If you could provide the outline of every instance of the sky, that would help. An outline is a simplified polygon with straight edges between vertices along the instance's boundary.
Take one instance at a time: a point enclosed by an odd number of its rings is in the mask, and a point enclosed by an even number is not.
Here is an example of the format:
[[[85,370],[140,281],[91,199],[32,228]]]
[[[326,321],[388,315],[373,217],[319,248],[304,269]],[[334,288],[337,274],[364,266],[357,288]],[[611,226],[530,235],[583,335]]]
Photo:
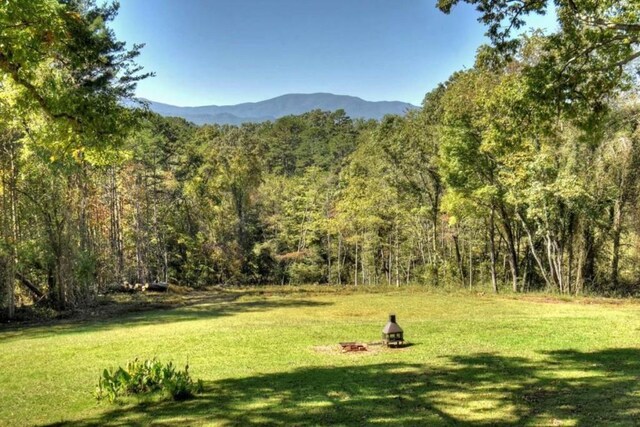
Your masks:
[[[436,0],[121,0],[120,12],[111,25],[120,41],[146,44],[137,62],[157,75],[138,84],[137,96],[179,106],[222,105],[259,101],[288,93],[306,93],[325,92],[356,96],[372,101],[405,101],[419,106],[426,94],[455,71],[472,66],[477,48],[488,40],[484,37],[485,28],[477,20],[479,14],[470,6],[461,3],[447,16],[434,7]],[[555,28],[554,15],[529,19],[530,27]]]

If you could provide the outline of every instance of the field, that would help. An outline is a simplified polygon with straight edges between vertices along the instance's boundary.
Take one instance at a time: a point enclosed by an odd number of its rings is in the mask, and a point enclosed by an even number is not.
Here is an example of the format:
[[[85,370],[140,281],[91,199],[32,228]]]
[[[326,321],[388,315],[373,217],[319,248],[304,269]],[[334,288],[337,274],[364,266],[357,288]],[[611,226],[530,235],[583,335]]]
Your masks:
[[[523,297],[441,293],[416,289],[385,289],[370,293],[319,287],[212,290],[171,297],[178,306],[130,312],[108,319],[98,315],[93,319],[59,321],[49,324],[0,327],[0,425],[253,425],[493,425],[637,425],[640,415],[640,304],[613,300],[562,300],[540,295]],[[97,401],[91,396],[102,368],[119,366],[134,358],[155,357],[180,364],[189,363],[192,375],[205,381],[205,393],[192,400],[181,402],[130,399],[118,404]],[[395,312],[411,346],[395,350],[373,346],[365,353],[340,353],[335,345],[342,341],[377,342],[389,312]],[[144,306],[144,301],[124,301],[123,305],[134,303]]]

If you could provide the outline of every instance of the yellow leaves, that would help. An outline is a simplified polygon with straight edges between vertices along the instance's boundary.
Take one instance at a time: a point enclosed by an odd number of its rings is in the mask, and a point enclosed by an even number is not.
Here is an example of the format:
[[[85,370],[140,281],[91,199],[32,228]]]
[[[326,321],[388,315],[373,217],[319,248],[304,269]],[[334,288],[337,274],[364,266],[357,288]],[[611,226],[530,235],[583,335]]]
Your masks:
[[[67,15],[72,18],[78,22],[81,22],[82,20],[82,16],[77,12],[73,11],[69,11],[68,10]]]
[[[79,163],[83,161],[85,156],[85,149],[84,147],[80,147],[73,150],[72,149],[71,155],[74,160]]]

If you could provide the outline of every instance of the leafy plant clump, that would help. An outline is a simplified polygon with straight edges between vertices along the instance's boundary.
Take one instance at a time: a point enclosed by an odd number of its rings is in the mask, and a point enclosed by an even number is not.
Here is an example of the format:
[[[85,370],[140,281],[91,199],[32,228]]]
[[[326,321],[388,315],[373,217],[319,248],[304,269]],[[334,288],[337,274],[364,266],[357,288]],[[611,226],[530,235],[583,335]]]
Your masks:
[[[95,395],[97,400],[108,399],[111,403],[123,396],[140,395],[158,393],[162,392],[174,400],[186,400],[203,391],[203,385],[202,380],[193,381],[188,371],[188,364],[183,371],[176,369],[172,362],[165,364],[154,358],[142,361],[136,359],[126,364],[125,368],[119,367],[115,369],[105,369],[99,379]]]

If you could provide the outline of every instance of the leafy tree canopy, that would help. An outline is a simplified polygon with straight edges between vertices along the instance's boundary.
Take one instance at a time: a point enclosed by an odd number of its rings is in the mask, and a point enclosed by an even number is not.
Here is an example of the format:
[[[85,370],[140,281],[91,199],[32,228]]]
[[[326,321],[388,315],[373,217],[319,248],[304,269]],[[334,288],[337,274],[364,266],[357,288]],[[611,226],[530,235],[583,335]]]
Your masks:
[[[492,0],[461,0],[476,7],[481,14],[479,21],[488,26],[487,35],[491,40],[496,52],[507,59],[525,51],[531,61],[529,73],[535,94],[544,102],[558,103],[559,108],[571,111],[577,116],[582,105],[597,113],[617,91],[629,89],[634,69],[635,60],[640,56],[640,2],[635,0]],[[559,28],[557,32],[547,37],[538,37],[537,43],[531,43],[531,38],[518,37],[514,32],[525,25],[527,15],[547,13],[553,6],[556,10]],[[448,14],[460,0],[438,0],[438,8]]]
[[[29,113],[43,116],[48,121],[57,123],[47,128],[49,132],[55,128],[55,136],[49,140],[67,140],[58,149],[77,153],[87,147],[103,145],[111,135],[118,134],[131,123],[134,114],[122,104],[124,100],[133,98],[135,83],[151,75],[135,64],[134,59],[139,55],[142,45],[135,45],[130,49],[126,49],[125,43],[117,40],[114,33],[107,25],[116,15],[119,7],[117,2],[99,6],[92,0],[11,0],[0,3],[0,92],[13,91],[12,102],[3,106],[20,109],[22,118]]]

